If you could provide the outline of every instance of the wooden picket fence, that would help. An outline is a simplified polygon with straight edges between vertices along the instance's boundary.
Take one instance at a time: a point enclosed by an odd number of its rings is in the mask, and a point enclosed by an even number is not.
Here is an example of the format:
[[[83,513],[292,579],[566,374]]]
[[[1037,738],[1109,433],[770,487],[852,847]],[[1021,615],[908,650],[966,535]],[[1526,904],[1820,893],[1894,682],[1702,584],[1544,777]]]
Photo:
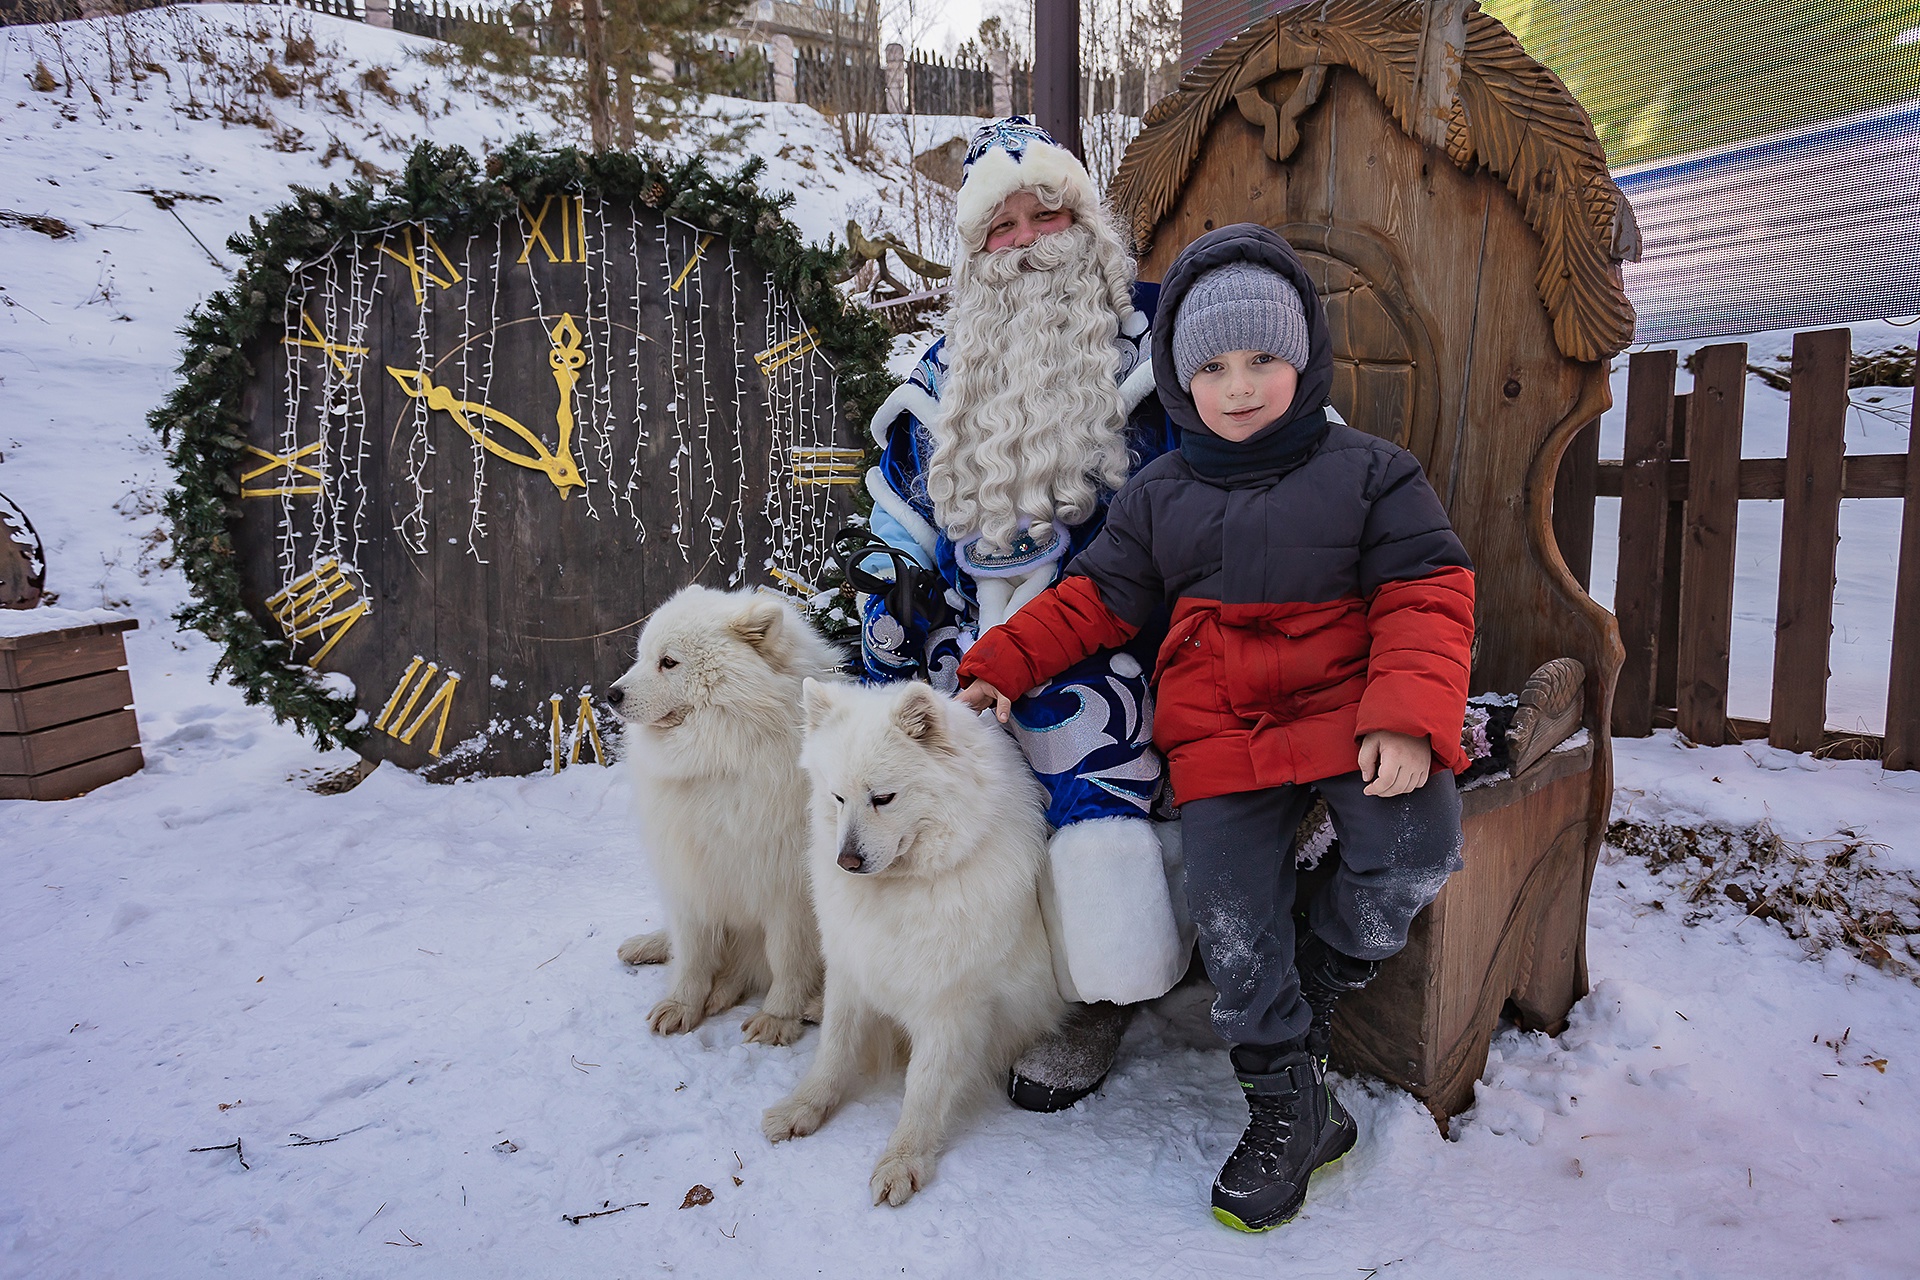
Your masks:
[[[1630,356],[1623,458],[1599,460],[1597,423],[1577,435],[1556,478],[1554,524],[1564,557],[1583,585],[1591,565],[1593,497],[1620,497],[1618,564],[1614,605],[1625,653],[1612,709],[1615,736],[1642,737],[1658,727],[1676,727],[1695,743],[1720,744],[1764,737],[1772,746],[1833,756],[1879,759],[1890,769],[1920,769],[1920,430],[1912,433],[1907,454],[1846,455],[1844,438],[1851,356],[1848,329],[1796,334],[1792,356],[1787,458],[1741,458],[1748,351],[1744,342],[1713,345],[1700,350],[1692,393],[1676,394],[1677,353],[1644,351]],[[1832,732],[1826,727],[1827,690],[1841,499],[1903,500],[1885,736]],[[1738,505],[1742,499],[1784,500],[1771,711],[1766,723],[1727,715]]]
[[[298,6],[312,11],[356,21],[365,21],[365,15],[362,6],[353,0],[291,0]]]

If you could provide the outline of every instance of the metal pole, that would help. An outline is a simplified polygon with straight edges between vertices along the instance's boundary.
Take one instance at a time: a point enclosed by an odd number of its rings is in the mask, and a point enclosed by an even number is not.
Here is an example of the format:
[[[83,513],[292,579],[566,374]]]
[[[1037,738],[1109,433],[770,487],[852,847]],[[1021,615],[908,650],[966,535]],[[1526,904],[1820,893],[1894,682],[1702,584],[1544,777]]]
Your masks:
[[[1033,103],[1037,122],[1065,148],[1084,161],[1081,133],[1080,17],[1078,0],[1034,0],[1034,34]]]

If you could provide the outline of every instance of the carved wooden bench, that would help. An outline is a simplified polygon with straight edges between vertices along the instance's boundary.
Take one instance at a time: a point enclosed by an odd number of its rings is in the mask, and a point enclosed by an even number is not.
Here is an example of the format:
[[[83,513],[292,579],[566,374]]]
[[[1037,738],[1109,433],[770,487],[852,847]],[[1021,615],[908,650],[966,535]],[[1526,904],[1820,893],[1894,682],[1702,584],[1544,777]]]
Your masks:
[[[1418,455],[1478,568],[1474,691],[1516,691],[1543,662],[1572,657],[1584,666],[1584,745],[1551,753],[1511,778],[1465,791],[1466,865],[1415,924],[1409,945],[1367,991],[1343,1005],[1336,1025],[1335,1062],[1407,1087],[1442,1121],[1469,1104],[1500,1014],[1509,1007],[1526,1027],[1557,1031],[1586,988],[1585,905],[1611,799],[1610,705],[1622,653],[1613,619],[1575,581],[1552,538],[1551,501],[1559,460],[1573,434],[1609,408],[1608,362],[1631,338],[1634,320],[1618,264],[1637,253],[1638,232],[1586,115],[1555,76],[1529,57],[1502,25],[1461,0],[1329,0],[1264,18],[1201,60],[1173,95],[1151,108],[1108,193],[1141,255],[1141,278],[1158,280],[1182,247],[1207,230],[1239,221],[1258,221],[1284,234],[1316,273],[1335,338],[1334,404],[1349,424],[1398,441]]]

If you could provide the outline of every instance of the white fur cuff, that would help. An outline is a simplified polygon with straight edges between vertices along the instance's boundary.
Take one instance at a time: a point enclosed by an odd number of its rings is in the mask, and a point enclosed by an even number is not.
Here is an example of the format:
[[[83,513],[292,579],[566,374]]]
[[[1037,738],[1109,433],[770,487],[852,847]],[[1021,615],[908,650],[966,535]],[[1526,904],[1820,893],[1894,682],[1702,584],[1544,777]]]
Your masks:
[[[1175,918],[1162,846],[1150,822],[1143,819],[1109,818],[1073,824],[1059,830],[1049,842],[1049,894],[1043,891],[1043,906],[1054,954],[1056,975],[1068,999],[1133,1003],[1163,995],[1182,977],[1187,956]]]
[[[1123,407],[1129,414],[1155,390],[1156,386],[1151,358],[1143,358],[1121,384],[1120,391]]]

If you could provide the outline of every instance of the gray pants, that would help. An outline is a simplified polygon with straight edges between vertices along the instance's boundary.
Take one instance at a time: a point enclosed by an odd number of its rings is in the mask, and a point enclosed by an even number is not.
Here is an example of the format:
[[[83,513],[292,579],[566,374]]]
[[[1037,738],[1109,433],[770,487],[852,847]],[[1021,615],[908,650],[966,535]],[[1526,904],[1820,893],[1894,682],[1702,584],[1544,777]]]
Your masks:
[[[1322,940],[1347,956],[1370,960],[1386,959],[1404,947],[1412,918],[1435,898],[1450,873],[1462,867],[1461,805],[1452,772],[1438,770],[1415,792],[1389,798],[1367,796],[1359,772],[1313,782],[1193,801],[1180,807],[1186,891],[1206,968],[1219,992],[1211,1015],[1216,1032],[1231,1043],[1270,1046],[1305,1036],[1311,1019],[1294,964],[1296,873],[1293,845],[1298,826],[1317,791],[1327,802],[1340,851],[1330,879],[1307,905],[1308,924]]]

